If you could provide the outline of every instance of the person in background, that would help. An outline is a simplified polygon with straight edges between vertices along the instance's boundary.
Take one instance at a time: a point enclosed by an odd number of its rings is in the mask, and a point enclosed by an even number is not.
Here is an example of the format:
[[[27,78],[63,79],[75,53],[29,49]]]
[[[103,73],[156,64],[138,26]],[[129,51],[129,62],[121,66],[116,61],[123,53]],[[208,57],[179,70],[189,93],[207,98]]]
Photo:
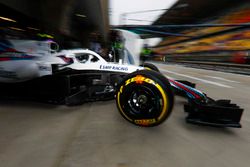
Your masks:
[[[113,54],[112,60],[115,62],[119,62],[119,59],[123,59],[124,55],[124,40],[121,34],[120,35],[118,31],[111,30],[110,35],[110,44],[109,53],[112,54]]]
[[[101,49],[102,49],[99,35],[96,33],[92,33],[91,35],[90,50],[91,50],[99,54],[101,53]]]
[[[143,48],[142,48],[140,56],[141,62],[142,63],[143,63],[147,60],[151,58],[149,57],[151,57],[153,53],[151,49],[150,50],[147,44],[144,44]]]

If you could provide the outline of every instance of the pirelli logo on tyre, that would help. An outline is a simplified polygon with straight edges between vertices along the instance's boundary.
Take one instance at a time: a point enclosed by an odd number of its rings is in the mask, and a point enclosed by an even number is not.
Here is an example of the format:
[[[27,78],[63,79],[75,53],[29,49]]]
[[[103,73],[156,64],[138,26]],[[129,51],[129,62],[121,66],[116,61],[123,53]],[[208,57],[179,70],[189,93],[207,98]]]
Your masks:
[[[135,124],[146,126],[157,122],[156,121],[155,119],[143,119],[141,120],[134,120]]]
[[[126,79],[125,86],[133,82],[136,82],[138,84],[142,84],[144,82],[151,84],[156,85],[155,81],[152,80],[152,79],[145,77],[141,75],[138,75],[134,77],[127,80]]]

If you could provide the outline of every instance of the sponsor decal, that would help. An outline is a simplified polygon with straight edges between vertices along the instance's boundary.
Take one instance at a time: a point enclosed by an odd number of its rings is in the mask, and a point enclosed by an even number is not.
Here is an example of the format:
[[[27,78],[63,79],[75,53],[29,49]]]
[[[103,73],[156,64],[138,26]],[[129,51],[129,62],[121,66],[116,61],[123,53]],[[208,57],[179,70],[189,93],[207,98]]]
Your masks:
[[[128,71],[128,67],[117,66],[111,65],[100,65],[100,69],[107,70],[111,70],[124,71]]]
[[[125,86],[131,83],[132,82],[136,82],[138,84],[142,84],[144,82],[155,85],[157,84],[152,80],[141,75],[137,75],[136,77],[131,78],[127,80],[126,79]]]

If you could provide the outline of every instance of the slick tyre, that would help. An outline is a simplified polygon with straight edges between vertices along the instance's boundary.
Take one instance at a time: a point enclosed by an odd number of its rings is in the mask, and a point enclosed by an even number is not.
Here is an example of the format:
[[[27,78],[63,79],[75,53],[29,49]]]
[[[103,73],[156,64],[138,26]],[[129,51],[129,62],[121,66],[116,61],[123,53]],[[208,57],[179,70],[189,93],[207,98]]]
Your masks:
[[[126,76],[119,86],[116,95],[116,103],[119,111],[122,116],[128,121],[134,124],[139,126],[150,127],[159,125],[167,119],[171,113],[173,105],[174,97],[168,80],[164,76],[157,72],[153,71],[145,70],[140,70],[142,71],[137,71]]]
[[[148,70],[151,70],[159,72],[161,71],[157,68],[159,67],[157,67],[153,64],[149,63],[145,63],[141,65],[143,66],[143,67]]]

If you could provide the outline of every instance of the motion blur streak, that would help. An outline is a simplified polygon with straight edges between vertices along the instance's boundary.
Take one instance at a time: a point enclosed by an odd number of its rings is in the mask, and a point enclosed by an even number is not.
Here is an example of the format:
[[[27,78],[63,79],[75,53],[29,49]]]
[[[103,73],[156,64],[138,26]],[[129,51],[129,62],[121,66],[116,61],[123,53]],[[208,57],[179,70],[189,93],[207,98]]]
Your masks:
[[[173,74],[184,77],[189,78],[200,81],[206,83],[211,84],[222,87],[228,88],[232,88],[234,87],[230,86],[216,82],[211,81],[199,78],[192,76],[187,75],[175,72],[163,69],[161,69],[159,70],[167,73]]]

